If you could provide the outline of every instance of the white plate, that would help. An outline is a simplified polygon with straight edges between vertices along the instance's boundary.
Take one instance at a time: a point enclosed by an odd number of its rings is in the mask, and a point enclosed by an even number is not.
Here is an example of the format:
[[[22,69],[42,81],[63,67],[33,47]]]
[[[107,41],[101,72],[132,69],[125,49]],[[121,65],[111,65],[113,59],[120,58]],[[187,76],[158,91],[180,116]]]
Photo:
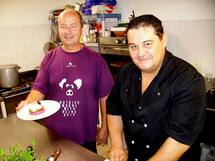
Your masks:
[[[29,107],[35,105],[35,103],[32,103],[25,106],[17,112],[17,117],[23,120],[36,120],[40,119],[45,118],[57,112],[60,108],[60,103],[56,101],[50,100],[43,100],[39,102],[42,104],[40,105],[44,106],[45,110],[43,113],[36,115],[31,115],[29,112]]]

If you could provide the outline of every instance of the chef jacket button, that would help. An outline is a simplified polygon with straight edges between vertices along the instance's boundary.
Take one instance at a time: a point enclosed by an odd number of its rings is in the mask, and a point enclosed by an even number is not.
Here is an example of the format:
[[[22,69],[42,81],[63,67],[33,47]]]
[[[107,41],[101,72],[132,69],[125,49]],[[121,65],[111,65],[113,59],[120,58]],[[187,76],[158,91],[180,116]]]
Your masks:
[[[145,128],[149,126],[145,123],[144,126]]]
[[[136,159],[135,157],[134,161],[138,161],[137,157]]]
[[[143,108],[140,106],[137,108],[140,110]]]
[[[133,120],[130,121],[134,124],[136,122]]]
[[[128,89],[125,89],[126,92],[128,92]]]
[[[133,140],[130,142],[133,144],[135,144],[135,141]]]
[[[157,95],[160,96],[162,94],[159,92],[157,92]]]
[[[149,149],[151,147],[148,145],[146,145],[146,148]]]

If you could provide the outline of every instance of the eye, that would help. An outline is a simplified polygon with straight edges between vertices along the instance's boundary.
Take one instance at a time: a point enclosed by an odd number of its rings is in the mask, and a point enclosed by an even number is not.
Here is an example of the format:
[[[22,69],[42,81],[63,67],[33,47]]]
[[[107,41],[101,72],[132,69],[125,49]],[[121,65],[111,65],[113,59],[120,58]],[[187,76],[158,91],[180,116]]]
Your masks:
[[[62,25],[59,27],[63,30],[66,30],[67,26],[66,28],[66,25]]]
[[[130,44],[129,47],[131,50],[137,50],[138,48],[138,46],[134,44]]]
[[[143,46],[147,48],[151,48],[152,46],[152,41],[146,41],[148,42],[144,42],[143,45]]]

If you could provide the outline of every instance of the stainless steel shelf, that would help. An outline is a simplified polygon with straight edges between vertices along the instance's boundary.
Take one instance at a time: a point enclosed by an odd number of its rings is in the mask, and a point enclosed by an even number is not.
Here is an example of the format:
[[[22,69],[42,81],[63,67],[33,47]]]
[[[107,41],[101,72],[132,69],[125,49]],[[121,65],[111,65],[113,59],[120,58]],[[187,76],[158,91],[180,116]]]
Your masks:
[[[117,18],[118,21],[121,21],[121,14],[115,13],[111,14],[101,14],[87,15],[83,15],[83,19],[85,20],[85,18],[88,19],[98,19],[105,20],[107,18]]]

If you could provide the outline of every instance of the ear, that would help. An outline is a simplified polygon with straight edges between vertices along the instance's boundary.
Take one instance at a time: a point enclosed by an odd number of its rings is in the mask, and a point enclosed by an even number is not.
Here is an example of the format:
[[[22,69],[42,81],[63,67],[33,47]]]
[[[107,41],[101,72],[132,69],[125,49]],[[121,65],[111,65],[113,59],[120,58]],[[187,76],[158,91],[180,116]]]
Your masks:
[[[82,80],[80,79],[76,79],[74,82],[74,84],[77,86],[78,90],[80,88],[82,84]]]
[[[84,27],[82,25],[81,31],[81,35],[83,35],[84,29]]]
[[[167,44],[167,33],[165,32],[164,31],[162,39],[163,47],[166,48]]]
[[[60,83],[59,82],[59,86],[61,87],[62,90],[63,88],[64,83],[68,80],[65,78],[63,79],[62,79]]]

